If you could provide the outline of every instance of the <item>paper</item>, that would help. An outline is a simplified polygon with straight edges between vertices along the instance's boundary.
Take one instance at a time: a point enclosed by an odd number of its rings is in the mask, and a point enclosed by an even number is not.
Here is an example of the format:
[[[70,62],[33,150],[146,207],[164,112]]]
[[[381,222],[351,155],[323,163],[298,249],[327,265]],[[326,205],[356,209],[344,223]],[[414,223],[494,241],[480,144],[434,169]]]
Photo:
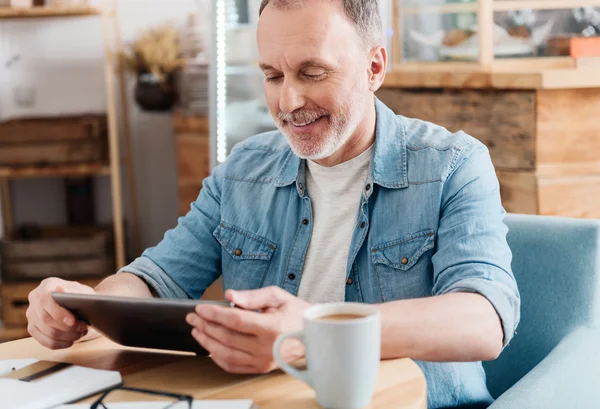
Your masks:
[[[15,379],[0,378],[0,409],[44,409],[80,399],[121,384],[122,380],[119,372],[87,368],[74,365],[30,382],[26,382]],[[8,360],[0,361],[0,377],[15,370],[21,369],[39,361],[34,359],[27,360]]]
[[[253,400],[194,400],[192,408],[195,409],[246,409],[257,408],[253,404]],[[149,401],[147,402],[116,402],[110,404],[110,409],[165,409],[165,402]],[[53,409],[89,409],[89,404],[74,404],[59,406]]]
[[[0,377],[12,371],[21,369],[38,361],[37,359],[14,359],[10,360],[0,360]]]

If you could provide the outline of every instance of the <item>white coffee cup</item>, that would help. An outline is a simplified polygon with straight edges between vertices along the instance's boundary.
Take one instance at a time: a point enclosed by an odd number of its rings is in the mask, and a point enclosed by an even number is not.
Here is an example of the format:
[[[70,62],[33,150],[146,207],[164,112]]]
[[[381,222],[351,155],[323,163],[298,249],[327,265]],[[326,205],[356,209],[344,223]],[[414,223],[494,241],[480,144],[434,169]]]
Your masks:
[[[303,317],[304,331],[280,334],[273,346],[273,357],[283,371],[305,382],[315,390],[317,402],[324,408],[333,409],[360,409],[370,404],[376,386],[380,363],[381,335],[380,313],[373,305],[358,303],[332,303],[312,306],[305,311]],[[281,344],[288,338],[296,338],[305,344],[307,370],[297,370],[280,357]],[[342,318],[342,316],[348,316],[356,315],[356,318]],[[337,315],[339,318],[326,318]]]

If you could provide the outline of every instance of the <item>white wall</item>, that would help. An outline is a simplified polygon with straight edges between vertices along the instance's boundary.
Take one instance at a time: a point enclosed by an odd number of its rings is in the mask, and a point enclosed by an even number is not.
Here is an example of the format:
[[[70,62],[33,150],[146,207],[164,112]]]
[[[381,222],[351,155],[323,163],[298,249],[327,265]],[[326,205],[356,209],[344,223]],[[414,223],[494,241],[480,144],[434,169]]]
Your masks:
[[[89,112],[103,112],[105,108],[105,93],[103,71],[103,37],[101,20],[97,16],[88,18],[0,21],[0,119],[22,116],[73,114]],[[144,248],[156,244],[167,229],[175,225],[177,217],[177,204],[176,161],[170,114],[150,114],[139,111],[132,100],[133,84],[130,79],[129,93],[134,159],[140,210],[142,243]],[[25,180],[11,182],[15,223],[33,221],[50,224],[64,223],[66,219],[62,180]],[[119,0],[119,13],[122,35],[126,43],[131,40],[139,31],[153,24],[171,20],[182,22],[189,12],[197,11],[197,3],[193,0]],[[99,221],[111,221],[110,183],[108,178],[101,178],[96,182],[97,214]],[[23,106],[15,102],[15,92],[27,92],[34,89],[35,99],[34,104]],[[125,204],[126,215],[130,214],[128,200]],[[18,56],[10,68],[5,62],[13,60]],[[124,174],[124,187],[127,181]]]

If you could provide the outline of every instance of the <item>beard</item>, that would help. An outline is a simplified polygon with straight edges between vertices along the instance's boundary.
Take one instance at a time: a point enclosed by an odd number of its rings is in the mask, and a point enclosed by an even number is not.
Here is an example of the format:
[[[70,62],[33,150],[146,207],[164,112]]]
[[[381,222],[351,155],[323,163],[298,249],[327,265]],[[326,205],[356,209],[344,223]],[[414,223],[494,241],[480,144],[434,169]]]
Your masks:
[[[297,156],[303,159],[318,160],[329,157],[341,148],[350,138],[356,130],[362,118],[362,99],[359,92],[351,92],[350,95],[355,96],[347,99],[340,106],[338,112],[331,112],[321,108],[302,108],[289,113],[279,112],[275,120],[278,129],[285,135],[292,150]],[[296,133],[291,130],[291,124],[308,124],[318,120],[325,121],[325,128],[316,134],[306,133]]]

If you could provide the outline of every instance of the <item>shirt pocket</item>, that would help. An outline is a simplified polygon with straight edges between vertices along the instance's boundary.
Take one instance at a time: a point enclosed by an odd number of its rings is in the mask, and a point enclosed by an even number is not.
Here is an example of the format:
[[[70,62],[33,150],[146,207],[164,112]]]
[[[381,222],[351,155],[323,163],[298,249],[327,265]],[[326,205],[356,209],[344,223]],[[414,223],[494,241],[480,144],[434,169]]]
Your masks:
[[[423,255],[435,247],[435,233],[433,229],[428,229],[406,235],[398,239],[376,245],[371,248],[371,260],[374,266],[377,277],[381,294],[383,301],[392,301],[392,300],[426,296],[431,294],[432,278],[432,270],[431,257]]]
[[[241,290],[261,288],[274,253],[277,247],[275,243],[249,231],[222,221],[212,234],[221,245],[222,249],[221,263],[224,289],[232,289]]]

